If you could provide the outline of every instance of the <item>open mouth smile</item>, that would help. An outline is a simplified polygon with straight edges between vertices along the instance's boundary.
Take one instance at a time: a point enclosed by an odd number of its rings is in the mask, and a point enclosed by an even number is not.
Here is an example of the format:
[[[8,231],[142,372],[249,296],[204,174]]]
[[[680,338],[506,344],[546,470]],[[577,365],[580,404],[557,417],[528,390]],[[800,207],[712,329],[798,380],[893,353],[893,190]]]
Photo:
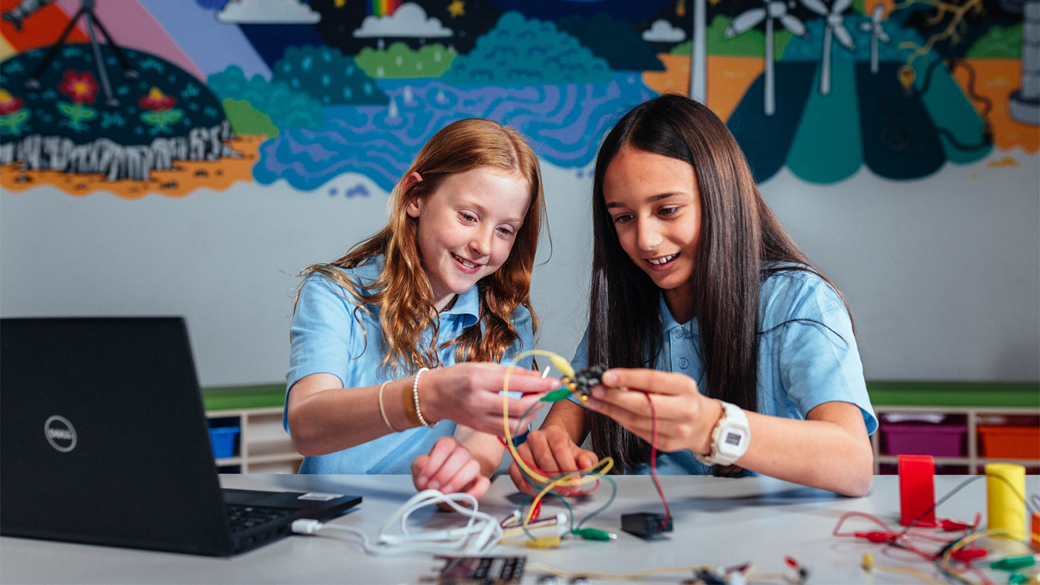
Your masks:
[[[451,254],[455,261],[468,271],[475,271],[480,268],[481,265],[474,263],[463,258],[453,253]]]
[[[654,270],[662,269],[668,266],[671,262],[677,258],[679,254],[677,253],[651,259],[645,259],[645,261],[649,263]]]

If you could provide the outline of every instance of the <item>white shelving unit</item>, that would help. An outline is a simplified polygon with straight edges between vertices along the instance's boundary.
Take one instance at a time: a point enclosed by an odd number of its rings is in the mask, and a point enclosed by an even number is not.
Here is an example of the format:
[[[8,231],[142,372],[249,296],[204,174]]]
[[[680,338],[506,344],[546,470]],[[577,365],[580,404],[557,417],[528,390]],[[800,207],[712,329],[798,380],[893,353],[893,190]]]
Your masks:
[[[238,442],[238,453],[235,457],[216,459],[217,464],[222,470],[238,466],[242,474],[253,473],[267,474],[278,473],[296,474],[303,458],[293,447],[291,439],[282,426],[282,407],[267,407],[229,410],[207,411],[208,419],[237,419],[241,430]]]
[[[967,429],[966,456],[960,457],[934,457],[936,465],[951,465],[966,466],[969,474],[974,475],[983,472],[982,468],[985,464],[998,462],[1022,464],[1028,469],[1040,467],[1040,460],[1026,459],[987,458],[982,456],[977,428],[984,417],[998,416],[1013,417],[1018,416],[1035,417],[1040,416],[1040,410],[1031,408],[1001,407],[945,407],[923,406],[883,406],[875,405],[874,410],[880,421],[885,414],[896,413],[957,415],[965,416]],[[881,454],[880,441],[881,430],[871,436],[874,453],[874,474],[880,473],[880,466],[884,464],[898,464],[898,455]]]

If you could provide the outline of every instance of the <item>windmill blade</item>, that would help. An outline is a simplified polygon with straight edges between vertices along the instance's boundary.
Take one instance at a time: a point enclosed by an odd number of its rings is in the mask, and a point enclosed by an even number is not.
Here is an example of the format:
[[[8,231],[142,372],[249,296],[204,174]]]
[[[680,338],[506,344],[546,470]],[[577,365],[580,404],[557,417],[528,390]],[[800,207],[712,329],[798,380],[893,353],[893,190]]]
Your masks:
[[[884,8],[883,4],[878,3],[873,10],[871,16],[871,20],[875,23],[880,23],[884,14]]]
[[[767,13],[765,8],[754,8],[743,13],[734,18],[730,26],[726,29],[725,34],[726,38],[731,38],[753,28],[765,19]]]
[[[840,44],[850,51],[855,51],[855,44],[848,30],[843,26],[840,25],[833,28],[834,35]]]
[[[830,12],[833,14],[841,14],[851,6],[853,0],[836,0],[832,6]]]
[[[779,19],[785,28],[797,36],[803,37],[807,37],[808,35],[805,25],[797,18],[789,14],[783,16]]]
[[[765,8],[754,8],[743,13],[734,18],[727,31],[733,31],[734,36],[747,31],[756,26],[765,19],[767,12]]]
[[[825,4],[820,0],[801,0],[801,3],[807,8],[820,15],[824,15],[824,16],[828,14],[828,10]]]
[[[880,41],[886,43],[890,42],[890,38],[879,24],[877,32],[877,36]]]

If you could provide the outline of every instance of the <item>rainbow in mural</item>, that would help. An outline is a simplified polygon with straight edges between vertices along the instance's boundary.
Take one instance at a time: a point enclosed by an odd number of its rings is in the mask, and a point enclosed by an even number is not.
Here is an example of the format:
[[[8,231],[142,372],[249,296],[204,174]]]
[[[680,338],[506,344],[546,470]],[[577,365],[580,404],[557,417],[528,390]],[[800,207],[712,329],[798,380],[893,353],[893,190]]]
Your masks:
[[[368,14],[379,17],[391,15],[401,6],[401,0],[368,0]]]

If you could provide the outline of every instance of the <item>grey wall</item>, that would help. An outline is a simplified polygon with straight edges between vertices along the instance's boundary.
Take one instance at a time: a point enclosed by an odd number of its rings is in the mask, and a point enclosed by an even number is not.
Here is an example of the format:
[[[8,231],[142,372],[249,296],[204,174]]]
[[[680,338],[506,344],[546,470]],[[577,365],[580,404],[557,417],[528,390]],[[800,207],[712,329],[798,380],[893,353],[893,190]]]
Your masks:
[[[288,330],[296,273],[310,263],[329,261],[385,224],[387,196],[364,177],[340,177],[338,193],[362,181],[374,195],[350,199],[327,196],[328,189],[298,193],[282,182],[269,186],[239,183],[225,192],[199,191],[181,199],[152,195],[132,202],[101,192],[77,199],[47,186],[20,193],[0,192],[0,316],[93,315],[186,315],[203,386],[266,383],[283,381],[288,362]],[[990,160],[1011,156],[1019,166],[990,168],[985,161],[966,166],[949,166],[928,179],[904,183],[882,180],[865,170],[841,184],[809,185],[783,171],[761,187],[764,194],[796,240],[846,294],[855,314],[867,378],[875,379],[1040,380],[1040,158],[1016,152],[991,155]],[[589,168],[580,172],[544,165],[553,253],[544,241],[534,277],[533,301],[543,321],[539,347],[570,356],[584,328],[591,231],[588,218]]]

